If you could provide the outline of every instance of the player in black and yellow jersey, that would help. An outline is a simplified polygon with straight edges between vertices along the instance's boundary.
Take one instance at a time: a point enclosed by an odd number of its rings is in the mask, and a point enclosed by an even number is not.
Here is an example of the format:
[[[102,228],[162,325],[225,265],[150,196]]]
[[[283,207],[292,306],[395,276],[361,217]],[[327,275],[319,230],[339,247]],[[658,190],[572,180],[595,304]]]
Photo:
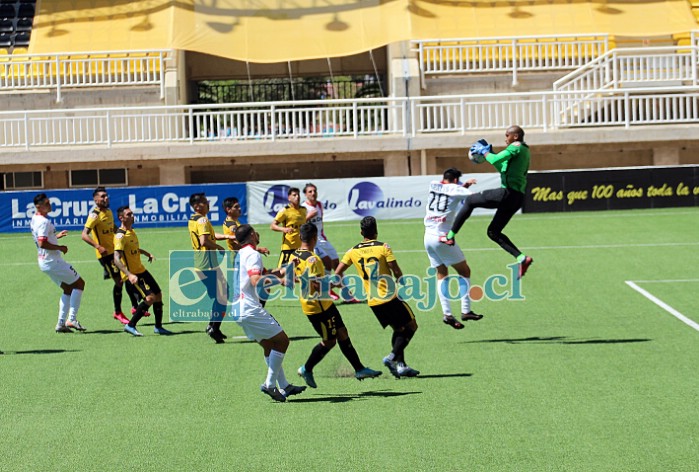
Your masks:
[[[295,275],[303,281],[299,298],[302,310],[315,330],[322,338],[321,342],[314,347],[306,363],[298,369],[298,374],[303,377],[309,387],[317,388],[313,373],[313,369],[337,343],[340,349],[355,370],[355,377],[360,381],[364,379],[378,377],[382,372],[373,370],[363,365],[351,341],[346,327],[338,310],[329,294],[329,283],[325,288],[326,293],[322,293],[321,285],[318,279],[325,276],[325,268],[321,258],[314,251],[318,236],[318,232],[315,224],[305,223],[300,228],[301,247],[295,251],[290,261],[295,265]]]
[[[209,202],[204,193],[195,193],[190,196],[190,205],[195,212],[190,218],[188,226],[192,247],[195,252],[195,262],[196,268],[202,271],[202,279],[207,289],[207,293],[212,302],[212,312],[210,321],[205,332],[218,344],[223,343],[227,337],[220,330],[221,322],[225,315],[226,307],[220,303],[217,293],[226,294],[227,288],[218,259],[218,251],[226,251],[223,247],[216,243],[217,240],[229,240],[234,239],[229,236],[221,234],[215,232],[207,216],[209,212]]]
[[[391,291],[388,283],[381,278],[392,277],[398,280],[402,277],[402,272],[389,245],[377,240],[378,234],[377,224],[374,217],[366,216],[360,221],[360,230],[364,240],[352,248],[343,256],[336,270],[336,275],[341,277],[346,269],[353,264],[363,279],[364,287],[368,296],[368,304],[383,328],[390,325],[393,330],[391,353],[383,358],[383,363],[396,378],[417,376],[420,372],[406,365],[404,357],[404,351],[418,328],[413,312],[407,303],[397,297],[396,289]]]
[[[224,236],[226,236],[226,240],[227,246],[230,251],[235,251],[239,250],[241,246],[236,239],[235,235],[235,231],[241,224],[239,221],[242,211],[238,198],[234,197],[228,197],[223,202],[223,206],[226,216],[222,227]],[[270,253],[269,249],[260,246],[255,249],[263,255],[269,255]]]
[[[280,258],[277,266],[280,267],[288,263],[294,251],[302,246],[299,234],[299,229],[306,221],[306,208],[300,205],[300,190],[292,186],[288,191],[288,198],[289,204],[279,211],[275,217],[270,227],[272,230],[283,233]]]
[[[89,214],[82,233],[82,239],[96,250],[97,258],[104,269],[105,279],[111,278],[114,282],[113,291],[114,312],[113,317],[123,324],[128,324],[129,320],[122,312],[122,292],[123,283],[118,269],[114,264],[114,235],[116,227],[112,212],[109,208],[109,195],[104,187],[97,187],[93,193],[94,207]],[[134,288],[127,285],[126,289],[134,311],[138,304],[138,295]]]
[[[173,334],[162,326],[163,312],[162,291],[158,284],[150,273],[146,270],[141,261],[141,255],[147,256],[149,262],[153,262],[154,258],[152,254],[141,248],[136,233],[133,229],[134,217],[133,211],[127,206],[122,206],[116,212],[121,225],[116,231],[114,237],[114,263],[120,270],[123,279],[127,284],[131,284],[141,295],[143,300],[136,309],[128,324],[124,327],[124,331],[136,336],[143,336],[136,328],[138,322],[152,305],[155,319],[154,333],[161,335],[168,335]]]

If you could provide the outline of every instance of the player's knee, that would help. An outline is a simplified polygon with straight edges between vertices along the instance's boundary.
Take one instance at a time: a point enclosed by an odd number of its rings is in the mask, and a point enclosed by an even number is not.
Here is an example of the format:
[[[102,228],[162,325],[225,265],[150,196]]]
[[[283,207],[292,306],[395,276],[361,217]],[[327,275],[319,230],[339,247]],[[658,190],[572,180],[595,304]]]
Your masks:
[[[282,331],[279,335],[275,336],[274,341],[274,345],[275,343],[274,349],[281,352],[286,352],[287,349],[290,343],[290,341],[286,333],[287,332]]]
[[[337,340],[334,338],[326,340],[324,340],[322,342],[325,347],[329,350],[335,347]]]
[[[149,306],[154,304],[156,302],[156,298],[155,295],[151,294],[148,294],[145,300],[146,302]]]
[[[500,230],[490,227],[488,227],[487,232],[488,237],[493,241],[497,241],[502,233],[501,232]]]

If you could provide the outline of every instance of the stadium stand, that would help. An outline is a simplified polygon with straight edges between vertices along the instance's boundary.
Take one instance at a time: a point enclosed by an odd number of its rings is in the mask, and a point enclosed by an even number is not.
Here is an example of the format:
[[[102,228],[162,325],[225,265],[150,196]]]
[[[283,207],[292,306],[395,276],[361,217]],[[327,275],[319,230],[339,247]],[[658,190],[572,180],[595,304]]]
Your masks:
[[[123,4],[111,14],[101,9],[71,11],[69,1],[46,2],[32,24],[22,14],[35,14],[33,2],[0,0],[0,10],[12,15],[12,31],[0,31],[0,47],[13,55],[0,57],[0,136],[0,172],[44,171],[43,184],[52,187],[68,186],[70,169],[123,165],[131,185],[283,178],[294,175],[321,177],[428,174],[448,165],[463,166],[464,143],[497,133],[514,121],[526,128],[529,140],[538,146],[532,165],[537,169],[608,166],[607,156],[614,154],[617,165],[694,163],[699,155],[694,106],[699,86],[688,72],[686,58],[697,57],[696,24],[687,3],[684,17],[677,2],[646,2],[630,8],[627,19],[619,18],[619,30],[594,32],[572,22],[552,33],[539,21],[536,35],[462,38],[430,35],[425,18],[413,18],[413,24],[424,28],[412,42],[399,40],[372,49],[359,41],[330,41],[338,31],[321,24],[326,31],[335,31],[326,42],[314,39],[301,54],[294,48],[305,41],[275,42],[279,47],[258,48],[251,29],[246,31],[251,58],[239,58],[238,42],[226,39],[241,30],[239,23],[224,28],[232,13],[214,6],[204,12],[175,10],[174,14],[140,10],[138,2]],[[386,77],[384,98],[332,100],[328,98],[280,103],[223,103],[214,96],[207,103],[196,104],[195,84],[220,80],[241,81],[327,77],[333,91],[335,78],[359,74]],[[149,46],[165,44],[172,19],[182,14],[193,20],[201,34],[174,36],[191,42],[161,49],[109,49],[98,45],[140,45],[145,37]],[[527,1],[534,17],[550,8],[562,13],[558,18],[577,16],[586,2],[548,2]],[[663,11],[671,27],[662,30],[647,18],[655,3],[674,7]],[[515,16],[508,6],[494,6],[489,12],[508,21],[524,22],[520,9]],[[317,42],[331,48],[353,47],[359,52],[332,57],[316,51]],[[466,14],[467,9],[429,4],[435,17]],[[636,58],[644,56],[643,67],[656,75],[633,76]],[[564,90],[553,86],[572,74],[583,77]],[[644,52],[607,55],[616,48],[645,47]],[[587,70],[594,67],[621,74],[613,79]],[[313,15],[304,13],[304,27],[311,31],[316,24]],[[596,146],[607,146],[604,153],[589,151]],[[628,21],[636,10],[639,22]],[[641,98],[650,93],[652,106]],[[683,47],[660,51],[658,46]],[[594,65],[604,56],[604,67]],[[633,26],[638,36],[627,34]],[[360,21],[347,16],[343,22]]]

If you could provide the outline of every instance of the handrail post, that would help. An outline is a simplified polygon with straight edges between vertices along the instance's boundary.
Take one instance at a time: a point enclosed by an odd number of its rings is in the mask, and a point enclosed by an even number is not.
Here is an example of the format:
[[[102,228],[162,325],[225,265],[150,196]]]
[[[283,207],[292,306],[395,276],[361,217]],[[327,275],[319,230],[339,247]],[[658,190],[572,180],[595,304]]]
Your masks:
[[[513,38],[512,43],[512,75],[513,79],[512,84],[513,87],[517,85],[518,83],[517,71],[518,67],[517,66],[518,62],[517,49],[517,40]]]
[[[356,100],[355,100],[352,105],[353,110],[352,117],[353,136],[356,140],[358,137],[358,104]]]
[[[110,150],[112,146],[111,129],[111,114],[109,110],[106,113],[106,117],[107,137],[107,146]]]
[[[465,135],[466,127],[465,105],[465,101],[464,97],[461,97],[459,101],[460,110],[461,132],[461,136]]]
[[[159,59],[160,89],[160,98],[162,101],[165,97],[165,75],[166,77],[165,64],[164,55],[163,51],[160,51],[159,55]]]
[[[692,44],[691,49],[692,54],[691,56],[692,78],[692,84],[693,86],[697,86],[697,69],[698,65],[697,60],[697,54],[699,53],[699,49],[696,45]]]
[[[630,94],[628,91],[624,92],[624,97],[625,123],[625,128],[628,129],[630,128]]]
[[[30,149],[29,140],[29,124],[28,115],[25,111],[24,115],[24,119],[25,139],[25,149],[28,151]]]
[[[405,109],[409,112],[410,117],[409,130],[412,136],[415,137],[417,134],[417,127],[416,118],[417,114],[416,111],[417,105],[415,100],[405,97],[406,103]]]
[[[188,116],[189,132],[190,138],[189,140],[190,144],[194,144],[194,132],[195,134],[194,128],[193,109],[190,107],[188,111]]]
[[[544,94],[542,100],[542,110],[543,130],[544,132],[548,131],[548,95]]]
[[[277,133],[276,128],[276,107],[273,103],[270,108],[271,114],[271,139],[272,141],[276,141],[276,137]]]
[[[62,81],[61,70],[61,65],[60,56],[56,54],[55,64],[56,62],[56,83],[57,97],[56,102],[59,103],[62,101],[61,88]]]

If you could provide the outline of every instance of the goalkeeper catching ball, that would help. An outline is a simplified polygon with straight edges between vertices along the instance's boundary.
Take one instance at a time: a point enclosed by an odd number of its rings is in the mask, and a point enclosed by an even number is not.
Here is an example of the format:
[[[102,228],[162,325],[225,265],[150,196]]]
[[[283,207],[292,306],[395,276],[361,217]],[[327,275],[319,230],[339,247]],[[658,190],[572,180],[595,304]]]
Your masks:
[[[453,246],[455,235],[470,216],[474,208],[487,208],[497,210],[487,230],[488,236],[505,250],[516,258],[519,265],[519,278],[523,277],[534,260],[531,257],[524,255],[502,231],[512,217],[523,205],[530,159],[530,148],[524,141],[524,132],[521,127],[514,125],[508,128],[505,135],[506,148],[498,153],[494,153],[491,145],[483,138],[471,146],[469,153],[469,159],[475,163],[489,162],[501,173],[501,187],[472,194],[465,199],[462,207],[456,216],[451,229],[446,236],[441,237],[441,242]]]

